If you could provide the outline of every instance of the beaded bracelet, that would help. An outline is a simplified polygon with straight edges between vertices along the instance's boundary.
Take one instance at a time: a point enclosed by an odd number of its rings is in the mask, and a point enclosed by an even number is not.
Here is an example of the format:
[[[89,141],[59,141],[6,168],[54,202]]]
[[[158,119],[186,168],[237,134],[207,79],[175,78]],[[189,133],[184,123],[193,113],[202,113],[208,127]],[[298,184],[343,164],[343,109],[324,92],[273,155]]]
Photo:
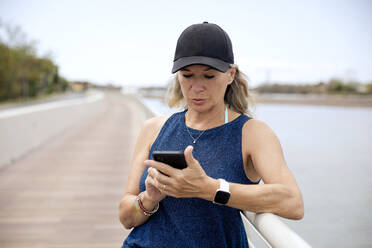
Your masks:
[[[159,208],[159,203],[157,203],[157,206],[153,209],[155,210],[150,211],[145,208],[144,207],[142,204],[141,197],[144,192],[141,192],[136,198],[135,202],[134,204],[137,211],[142,214],[146,216],[150,216],[157,212],[157,211]]]

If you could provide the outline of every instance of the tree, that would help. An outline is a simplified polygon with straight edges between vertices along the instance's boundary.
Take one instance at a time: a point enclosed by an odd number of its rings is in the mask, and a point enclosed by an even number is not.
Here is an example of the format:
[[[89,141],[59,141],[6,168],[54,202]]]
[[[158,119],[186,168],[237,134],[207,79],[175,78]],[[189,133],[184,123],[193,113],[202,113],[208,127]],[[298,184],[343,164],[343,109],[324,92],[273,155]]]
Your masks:
[[[41,94],[49,94],[56,91],[65,91],[68,87],[68,81],[59,77],[58,71],[58,67],[50,58],[44,57],[38,57],[36,53],[36,42],[32,41],[28,41],[26,36],[23,32],[20,27],[13,27],[0,21],[0,101],[5,100],[23,97],[35,97]]]

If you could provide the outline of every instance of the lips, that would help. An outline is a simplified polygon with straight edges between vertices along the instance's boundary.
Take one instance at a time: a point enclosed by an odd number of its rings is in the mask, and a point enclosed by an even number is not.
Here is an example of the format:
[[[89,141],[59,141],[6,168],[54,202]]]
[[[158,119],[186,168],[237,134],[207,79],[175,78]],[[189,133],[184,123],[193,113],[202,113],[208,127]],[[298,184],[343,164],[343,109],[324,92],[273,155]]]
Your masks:
[[[199,105],[203,104],[206,100],[205,99],[193,98],[192,101],[194,104]]]

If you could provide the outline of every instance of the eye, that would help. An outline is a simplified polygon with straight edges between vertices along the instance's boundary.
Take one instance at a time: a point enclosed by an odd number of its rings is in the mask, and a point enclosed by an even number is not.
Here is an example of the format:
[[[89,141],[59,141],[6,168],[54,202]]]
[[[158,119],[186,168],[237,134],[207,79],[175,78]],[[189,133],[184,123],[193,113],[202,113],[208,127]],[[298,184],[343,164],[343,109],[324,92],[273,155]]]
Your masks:
[[[214,78],[214,75],[205,75],[204,77],[208,79],[210,79]]]
[[[186,78],[188,78],[192,77],[192,74],[183,74],[182,76]]]

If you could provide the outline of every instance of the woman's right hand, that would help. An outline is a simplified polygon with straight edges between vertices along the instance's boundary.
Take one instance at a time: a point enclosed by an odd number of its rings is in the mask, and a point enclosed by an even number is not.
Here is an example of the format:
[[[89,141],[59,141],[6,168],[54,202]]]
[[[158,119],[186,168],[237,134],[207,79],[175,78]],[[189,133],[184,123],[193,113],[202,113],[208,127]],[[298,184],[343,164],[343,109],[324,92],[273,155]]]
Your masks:
[[[158,185],[158,184],[150,174],[152,174],[153,173],[149,173],[150,170],[157,170],[155,169],[150,167],[149,169],[147,177],[145,181],[146,190],[144,193],[148,199],[154,202],[159,202],[165,198],[166,196],[160,189],[161,185]]]

